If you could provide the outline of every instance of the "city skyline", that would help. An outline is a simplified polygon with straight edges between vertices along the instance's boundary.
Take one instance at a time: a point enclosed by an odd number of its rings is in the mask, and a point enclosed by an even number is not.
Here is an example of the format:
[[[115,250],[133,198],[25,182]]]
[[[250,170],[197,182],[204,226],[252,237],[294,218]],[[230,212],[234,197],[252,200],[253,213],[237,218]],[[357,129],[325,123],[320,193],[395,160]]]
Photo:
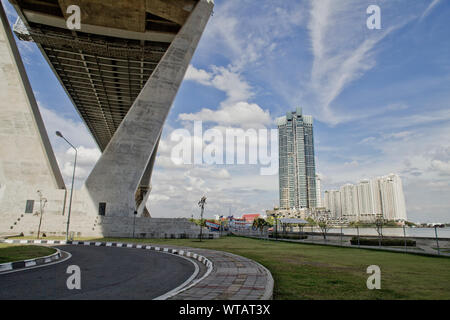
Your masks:
[[[373,222],[380,217],[386,220],[393,221],[408,221],[402,182],[399,175],[391,173],[385,176],[361,180],[356,184],[346,184],[340,187],[339,190],[326,190],[324,194],[324,206],[329,210],[334,218],[344,218],[351,222],[354,221]]]
[[[190,119],[202,120],[211,128],[241,128],[276,127],[275,119],[298,105],[315,118],[317,167],[323,189],[332,189],[365,176],[377,176],[396,171],[403,179],[409,220],[428,222],[449,220],[450,204],[446,195],[450,190],[449,97],[450,75],[449,42],[441,40],[450,38],[447,21],[450,11],[450,3],[438,0],[432,7],[428,2],[378,1],[382,17],[382,30],[369,30],[366,26],[366,9],[373,1],[349,1],[342,4],[336,1],[275,1],[245,2],[233,0],[217,0],[215,10],[179,92],[163,134],[155,167],[154,186],[150,199],[150,206],[155,216],[188,217],[197,210],[195,200],[205,192],[211,201],[205,215],[222,214],[222,207],[237,215],[247,212],[261,212],[279,202],[278,176],[261,177],[257,166],[175,166],[170,160],[171,142],[169,138],[173,130],[191,126]],[[75,184],[80,187],[100,155],[99,150],[36,46],[31,43],[18,42],[19,47],[53,147],[66,184],[70,181],[73,170],[73,152],[53,135],[59,129],[78,146],[80,159]],[[8,1],[2,1],[12,25],[17,16]]]

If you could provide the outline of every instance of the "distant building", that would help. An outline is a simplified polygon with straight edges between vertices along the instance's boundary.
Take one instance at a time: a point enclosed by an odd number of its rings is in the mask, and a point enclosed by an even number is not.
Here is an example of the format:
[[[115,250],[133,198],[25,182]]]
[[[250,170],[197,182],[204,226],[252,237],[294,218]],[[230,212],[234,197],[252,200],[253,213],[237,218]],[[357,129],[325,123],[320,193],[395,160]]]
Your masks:
[[[360,213],[359,211],[359,207],[357,187],[351,184],[346,184],[340,188],[341,203],[342,209],[342,216],[350,221],[358,221]]]
[[[341,187],[339,191],[325,191],[324,205],[331,213],[331,215],[337,218],[341,217],[351,221],[361,221],[368,222],[373,221],[380,216],[387,220],[394,221],[406,221],[407,217],[405,201],[401,179],[397,174],[391,174],[390,175],[369,180],[361,180],[358,185],[347,184]]]
[[[383,217],[388,220],[407,220],[406,207],[401,178],[399,176],[394,174],[390,174],[388,176],[380,178],[379,181],[381,197],[381,202]]]
[[[325,191],[324,200],[324,204],[323,202],[324,207],[330,210],[331,216],[335,218],[340,218],[342,217],[342,213],[341,196],[340,191],[336,190],[332,190],[330,191]]]
[[[316,174],[316,207],[322,207],[323,203],[322,205],[321,185],[321,180],[319,176],[319,175]]]
[[[302,114],[302,108],[297,108],[296,112],[288,112],[286,116],[278,119],[279,139],[279,182],[280,208],[287,209],[315,208],[317,204],[316,173],[315,166],[314,140],[313,133],[313,118]]]
[[[260,214],[245,214],[242,216],[242,220],[246,222],[251,222],[252,224],[254,220],[260,217]]]

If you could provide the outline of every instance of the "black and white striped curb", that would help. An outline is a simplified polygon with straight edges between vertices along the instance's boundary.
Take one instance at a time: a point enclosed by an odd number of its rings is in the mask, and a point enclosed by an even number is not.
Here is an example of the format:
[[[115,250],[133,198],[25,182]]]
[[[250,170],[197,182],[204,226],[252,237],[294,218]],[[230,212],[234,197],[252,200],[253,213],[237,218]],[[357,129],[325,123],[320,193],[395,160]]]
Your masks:
[[[41,244],[70,245],[82,245],[86,246],[109,247],[117,247],[130,248],[143,249],[157,251],[174,254],[178,255],[183,256],[197,260],[202,263],[208,268],[212,268],[212,262],[205,257],[201,255],[187,251],[174,249],[155,246],[135,244],[131,244],[114,242],[99,242],[77,241],[51,240],[0,240],[0,243],[17,244]]]
[[[0,264],[0,273],[14,270],[19,269],[23,269],[44,265],[58,260],[62,258],[62,254],[60,250],[56,248],[57,252],[53,254],[48,256],[31,259],[26,260]]]
[[[148,245],[120,243],[112,242],[97,242],[75,241],[68,241],[67,244],[64,240],[61,244],[78,245],[90,246],[105,247],[115,247],[130,248],[150,250],[173,254],[183,256],[194,259],[204,264],[208,268],[212,267],[212,262],[205,257],[201,255],[187,251],[179,249],[174,249]]]
[[[66,244],[66,241],[54,240],[14,240],[9,239],[5,240],[0,240],[0,243],[15,244]]]
[[[213,264],[210,260],[203,256],[189,251],[178,249],[167,248],[156,246],[136,244],[131,244],[116,242],[100,242],[78,241],[52,240],[0,240],[0,243],[17,244],[41,244],[64,245],[94,246],[99,247],[106,247],[129,248],[149,250],[176,255],[183,257],[190,258],[198,261],[206,266],[207,270],[202,277],[187,284],[183,287],[157,298],[159,300],[165,300],[174,296],[194,286],[209,276],[213,269]],[[8,263],[4,265],[17,264],[22,265],[22,267],[18,266],[15,268],[24,268],[23,263],[26,262],[30,265],[26,267],[37,266],[30,260],[26,261]],[[2,269],[0,264],[0,271],[8,271],[13,269]],[[61,256],[60,250],[59,249],[56,254],[59,254],[58,260]],[[45,258],[34,259],[32,260],[46,259],[49,257],[43,257]]]

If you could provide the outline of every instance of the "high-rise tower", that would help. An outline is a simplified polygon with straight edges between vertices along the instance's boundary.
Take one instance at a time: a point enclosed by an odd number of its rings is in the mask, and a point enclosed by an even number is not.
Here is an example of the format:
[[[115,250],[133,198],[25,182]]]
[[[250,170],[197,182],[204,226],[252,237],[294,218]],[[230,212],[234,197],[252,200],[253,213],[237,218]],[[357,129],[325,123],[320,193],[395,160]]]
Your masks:
[[[313,208],[317,207],[316,192],[316,177],[314,148],[313,127],[313,118],[302,114],[302,108],[297,108],[296,112],[288,112],[286,116],[278,119],[279,139],[279,177],[280,207],[288,209],[293,208]]]

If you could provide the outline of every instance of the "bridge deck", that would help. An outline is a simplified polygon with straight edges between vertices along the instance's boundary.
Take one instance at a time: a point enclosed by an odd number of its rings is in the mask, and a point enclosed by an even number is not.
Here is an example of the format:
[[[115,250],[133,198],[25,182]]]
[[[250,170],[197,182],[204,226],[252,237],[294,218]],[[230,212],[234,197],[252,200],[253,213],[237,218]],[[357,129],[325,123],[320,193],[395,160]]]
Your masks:
[[[47,60],[101,149],[104,150],[148,79],[163,56],[172,41],[199,0],[96,0],[10,0],[19,14],[20,19],[16,24],[14,30],[19,39],[35,42]],[[66,26],[66,7],[73,4],[81,8],[81,30],[69,30]]]

